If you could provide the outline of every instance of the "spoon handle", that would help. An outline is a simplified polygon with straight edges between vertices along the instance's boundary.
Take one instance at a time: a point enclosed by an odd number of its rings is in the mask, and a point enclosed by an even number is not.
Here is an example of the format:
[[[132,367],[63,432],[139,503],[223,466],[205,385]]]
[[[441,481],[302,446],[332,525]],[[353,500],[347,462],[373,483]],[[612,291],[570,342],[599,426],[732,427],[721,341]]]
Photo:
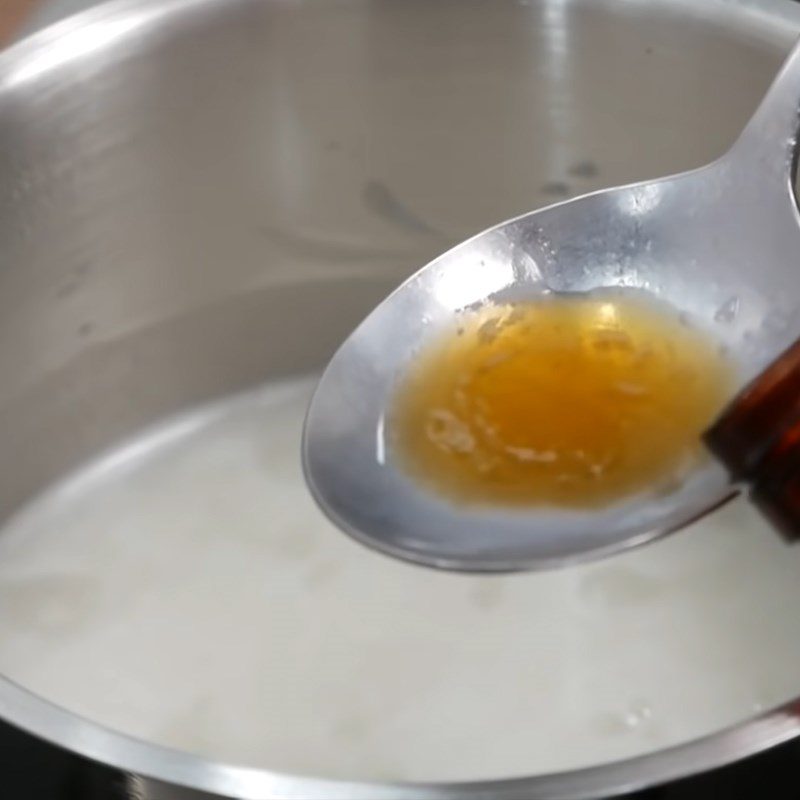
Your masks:
[[[794,167],[798,130],[800,126],[800,40],[795,45],[755,112],[732,149],[731,154],[739,158],[755,172],[753,178],[765,178],[778,181],[780,187],[791,195],[793,191]]]

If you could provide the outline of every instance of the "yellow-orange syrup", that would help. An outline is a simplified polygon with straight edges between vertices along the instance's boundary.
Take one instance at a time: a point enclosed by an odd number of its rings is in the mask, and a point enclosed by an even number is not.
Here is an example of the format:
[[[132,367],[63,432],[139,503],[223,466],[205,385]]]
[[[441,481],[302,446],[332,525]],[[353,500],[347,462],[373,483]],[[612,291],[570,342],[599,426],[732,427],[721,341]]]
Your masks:
[[[545,505],[579,509],[605,506],[642,490],[663,491],[704,456],[699,437],[734,391],[734,369],[710,335],[689,325],[676,310],[635,290],[610,290],[597,293],[553,296],[507,305],[491,305],[459,314],[457,326],[435,340],[421,352],[399,384],[387,424],[390,447],[403,470],[453,500],[466,503],[501,505]]]

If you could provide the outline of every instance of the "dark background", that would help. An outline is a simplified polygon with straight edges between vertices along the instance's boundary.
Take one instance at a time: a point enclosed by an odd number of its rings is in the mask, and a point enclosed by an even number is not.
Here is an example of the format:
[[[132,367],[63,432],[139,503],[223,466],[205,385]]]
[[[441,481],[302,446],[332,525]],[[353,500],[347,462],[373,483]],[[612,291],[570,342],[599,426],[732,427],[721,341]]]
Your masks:
[[[0,800],[139,800],[138,796],[128,790],[126,776],[119,772],[93,763],[31,737],[0,722]],[[800,742],[795,741],[730,767],[628,796],[632,800],[800,800]]]

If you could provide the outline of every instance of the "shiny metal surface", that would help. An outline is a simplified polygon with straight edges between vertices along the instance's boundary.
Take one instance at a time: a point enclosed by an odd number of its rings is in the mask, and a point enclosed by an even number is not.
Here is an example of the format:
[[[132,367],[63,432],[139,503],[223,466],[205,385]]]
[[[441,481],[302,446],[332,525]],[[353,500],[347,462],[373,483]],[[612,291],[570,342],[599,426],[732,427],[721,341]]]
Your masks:
[[[0,475],[0,512],[6,516],[65,471],[159,417],[279,375],[317,368],[375,303],[414,270],[475,230],[555,199],[700,166],[724,152],[748,119],[800,28],[800,8],[789,2],[575,0],[439,2],[211,0],[139,0],[99,8],[45,31],[0,55]],[[634,760],[568,774],[474,784],[421,786],[326,781],[219,763],[130,739],[46,702],[7,680],[0,680],[0,714],[18,726],[93,758],[139,774],[153,797],[200,797],[194,792],[241,798],[584,798],[643,786],[725,763],[797,735],[800,726],[793,706],[696,743]],[[794,297],[784,296],[778,309],[793,309]]]
[[[671,304],[697,326],[706,329],[733,355],[741,372],[749,381],[800,335],[800,275],[792,255],[800,249],[800,223],[793,190],[796,139],[800,118],[800,46],[796,46],[746,129],[729,152],[709,166],[670,177],[594,193],[521,216],[479,234],[432,261],[381,303],[341,346],[324,373],[307,416],[303,448],[306,479],[320,505],[336,524],[356,539],[389,554],[433,567],[474,571],[508,571],[561,566],[640,545],[681,528],[714,509],[733,493],[726,469],[714,462],[693,471],[671,491],[643,492],[607,507],[582,511],[465,506],[440,497],[412,479],[395,463],[385,439],[385,422],[398,379],[432,338],[452,326],[457,314],[468,308],[549,294],[624,288],[640,289]]]

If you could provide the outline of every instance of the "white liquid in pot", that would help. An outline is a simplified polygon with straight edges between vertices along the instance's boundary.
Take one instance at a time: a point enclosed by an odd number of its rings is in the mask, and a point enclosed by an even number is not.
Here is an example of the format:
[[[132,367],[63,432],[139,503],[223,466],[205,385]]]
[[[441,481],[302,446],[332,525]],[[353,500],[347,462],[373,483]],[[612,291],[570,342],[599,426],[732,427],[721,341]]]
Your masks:
[[[323,519],[305,491],[299,464],[299,430],[313,381],[301,380],[273,386],[166,427],[78,475],[21,513],[0,536],[0,671],[46,698],[107,725],[139,737],[234,762],[333,777],[373,779],[468,780],[552,771],[626,757],[703,735],[800,693],[800,547],[789,550],[740,502],[683,534],[623,557],[559,572],[498,577],[471,577],[438,573],[392,561],[352,542]]]

